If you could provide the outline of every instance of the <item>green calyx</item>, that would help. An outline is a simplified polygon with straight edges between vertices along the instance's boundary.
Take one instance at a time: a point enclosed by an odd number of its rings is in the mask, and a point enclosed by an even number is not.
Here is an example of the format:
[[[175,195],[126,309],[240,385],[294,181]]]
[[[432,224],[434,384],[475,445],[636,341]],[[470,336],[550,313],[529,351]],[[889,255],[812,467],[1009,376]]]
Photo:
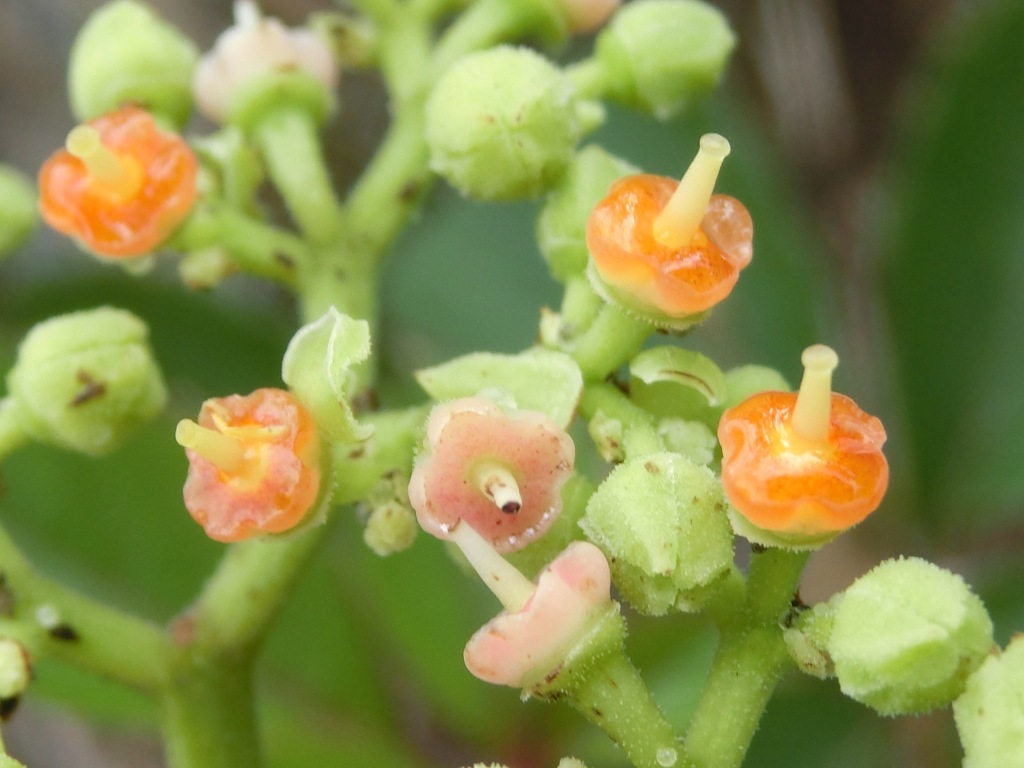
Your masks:
[[[969,674],[980,665],[992,648],[992,623],[983,605],[960,577],[918,557],[885,561],[863,576],[833,601],[833,620],[827,645],[841,689],[847,695],[887,715],[922,713],[949,704],[963,691]]]
[[[252,77],[236,86],[225,109],[226,122],[237,126],[246,134],[253,133],[268,114],[283,109],[298,110],[309,117],[315,124],[323,123],[335,107],[334,95],[317,78],[301,71],[268,71]]]
[[[968,679],[964,693],[953,703],[953,713],[965,754],[963,768],[998,768],[1021,764],[1024,759],[1024,635],[1017,634],[1002,652],[993,652]]]
[[[647,615],[662,615],[672,610],[689,611],[699,610],[713,593],[716,584],[733,562],[733,537],[724,513],[725,503],[720,484],[712,471],[678,454],[663,452],[632,459],[615,468],[590,499],[580,527],[608,556],[615,583],[623,597],[636,609]]]
[[[7,377],[10,407],[25,433],[37,441],[95,456],[104,454],[114,449],[138,427],[152,419],[165,405],[166,391],[159,368],[148,345],[148,329],[143,321],[127,311],[104,307],[52,318],[34,327],[21,343],[15,365]]]
[[[115,109],[127,102],[135,103],[181,127],[187,120],[192,108],[191,76],[200,55],[196,46],[176,29],[159,17],[146,4],[133,0],[114,0],[95,11],[80,31],[71,53],[68,82],[72,112],[81,121],[89,120]]]
[[[33,186],[26,177],[9,166],[0,165],[0,210],[3,214],[0,218],[0,260],[17,249],[32,233],[38,219],[36,208],[36,193]]]
[[[638,172],[634,166],[612,155],[598,145],[590,145],[575,154],[565,174],[549,193],[537,221],[536,232],[539,247],[554,277],[562,283],[584,272],[589,258],[585,237],[586,223],[590,212],[605,194],[612,183],[623,176]]]
[[[575,112],[573,88],[562,72],[538,53],[525,48],[502,46],[463,57],[439,80],[426,105],[426,137],[430,153],[430,167],[467,197],[484,200],[508,200],[535,197],[558,181],[569,164],[581,131]]]
[[[666,119],[688,107],[692,102],[712,89],[719,79],[736,41],[735,36],[725,16],[712,5],[696,0],[639,0],[622,7],[596,40],[596,57],[606,75],[608,96],[627,105],[646,109],[660,119]]]
[[[557,700],[574,697],[600,667],[602,662],[610,658],[622,656],[626,630],[626,624],[617,602],[610,602],[595,608],[585,628],[578,636],[572,647],[559,657],[553,667],[549,664],[541,664],[524,679],[523,693],[540,699]]]

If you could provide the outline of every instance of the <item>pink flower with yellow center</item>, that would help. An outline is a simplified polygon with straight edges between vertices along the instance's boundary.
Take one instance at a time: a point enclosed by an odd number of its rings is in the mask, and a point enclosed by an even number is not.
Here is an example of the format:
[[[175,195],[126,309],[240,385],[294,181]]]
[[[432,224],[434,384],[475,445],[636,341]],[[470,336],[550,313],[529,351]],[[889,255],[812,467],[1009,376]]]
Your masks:
[[[189,469],[183,492],[185,504],[191,515],[214,540],[232,542],[260,535],[285,532],[303,522],[317,501],[321,485],[320,440],[313,419],[302,405],[287,391],[265,387],[245,396],[236,395],[208,400],[202,405],[198,421],[184,420],[177,425],[176,440],[185,447],[189,462]]]
[[[422,528],[435,537],[446,539],[462,519],[501,552],[517,550],[543,534],[561,511],[560,489],[571,472],[575,456],[574,445],[568,434],[543,413],[524,410],[505,411],[491,400],[472,396],[436,406],[429,417],[427,429],[427,451],[417,459],[409,484],[409,496]]]

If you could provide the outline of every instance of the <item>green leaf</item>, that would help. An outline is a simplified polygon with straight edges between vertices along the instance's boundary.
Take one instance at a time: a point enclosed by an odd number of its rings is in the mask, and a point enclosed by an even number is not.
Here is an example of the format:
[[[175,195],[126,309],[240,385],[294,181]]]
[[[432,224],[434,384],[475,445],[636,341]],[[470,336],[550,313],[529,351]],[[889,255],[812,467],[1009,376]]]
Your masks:
[[[474,353],[416,373],[416,379],[428,394],[437,401],[472,396],[485,389],[498,388],[511,395],[519,408],[543,412],[564,428],[571,422],[581,395],[583,384],[582,375],[576,362],[564,353],[535,347],[517,355],[505,355],[490,353]]]

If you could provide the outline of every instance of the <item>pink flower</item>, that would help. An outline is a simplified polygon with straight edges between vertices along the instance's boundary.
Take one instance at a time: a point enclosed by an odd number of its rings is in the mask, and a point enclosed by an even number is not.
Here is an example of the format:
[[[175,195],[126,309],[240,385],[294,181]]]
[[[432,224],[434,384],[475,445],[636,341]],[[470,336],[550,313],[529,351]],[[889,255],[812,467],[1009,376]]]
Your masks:
[[[462,519],[500,552],[515,551],[543,534],[561,511],[560,489],[573,469],[574,445],[568,434],[543,413],[523,410],[506,411],[488,399],[472,396],[434,407],[427,425],[428,452],[418,457],[410,480],[409,496],[421,526],[430,534],[446,540]]]
[[[578,541],[569,545],[539,576],[537,586],[521,609],[503,613],[490,621],[471,638],[464,651],[465,664],[473,675],[486,682],[525,688],[534,676],[543,676],[559,665],[563,657],[579,642],[596,615],[610,604],[610,574],[608,562],[599,548],[587,542]]]

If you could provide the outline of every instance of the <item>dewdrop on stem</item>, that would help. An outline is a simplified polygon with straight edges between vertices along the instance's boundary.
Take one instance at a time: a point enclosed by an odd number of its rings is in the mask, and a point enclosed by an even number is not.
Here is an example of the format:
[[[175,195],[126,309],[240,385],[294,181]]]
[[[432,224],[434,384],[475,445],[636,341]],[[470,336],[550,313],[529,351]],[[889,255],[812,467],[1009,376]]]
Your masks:
[[[653,233],[659,244],[669,248],[680,248],[689,243],[703,220],[724,159],[730,154],[731,148],[727,139],[719,134],[709,133],[701,137],[698,151],[673,194],[653,222]]]

